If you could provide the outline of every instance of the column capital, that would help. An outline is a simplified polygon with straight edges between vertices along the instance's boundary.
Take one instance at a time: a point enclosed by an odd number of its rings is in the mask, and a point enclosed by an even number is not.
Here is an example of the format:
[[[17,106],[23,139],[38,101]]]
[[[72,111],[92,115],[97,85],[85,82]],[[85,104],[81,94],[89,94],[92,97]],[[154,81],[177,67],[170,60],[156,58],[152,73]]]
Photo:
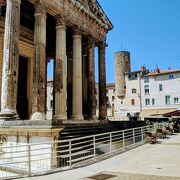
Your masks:
[[[82,33],[82,31],[78,25],[74,25],[76,26],[73,26],[73,35],[81,35]]]
[[[60,14],[59,14],[55,17],[56,19],[56,27],[61,26],[67,27],[66,26],[66,17]]]
[[[34,4],[35,10],[35,15],[38,14],[46,14],[46,7],[45,3],[41,0],[36,0]]]
[[[95,46],[95,40],[92,36],[88,36],[88,48],[94,48]]]
[[[99,46],[100,51],[105,50],[106,46],[107,48],[106,40],[104,40],[98,43],[98,48]]]

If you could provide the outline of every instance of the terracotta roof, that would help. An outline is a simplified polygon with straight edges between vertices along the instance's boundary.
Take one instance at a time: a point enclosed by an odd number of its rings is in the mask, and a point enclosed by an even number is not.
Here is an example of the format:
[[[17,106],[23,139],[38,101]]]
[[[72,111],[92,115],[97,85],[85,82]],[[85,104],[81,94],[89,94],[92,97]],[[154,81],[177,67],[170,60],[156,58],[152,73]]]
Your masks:
[[[145,75],[146,76],[154,76],[161,75],[165,74],[176,73],[180,72],[180,69],[176,70],[160,70],[159,74],[158,72],[151,72]]]
[[[53,82],[53,79],[47,79],[47,83],[52,82]]]
[[[106,84],[106,87],[114,87],[115,89],[115,83],[110,83]]]

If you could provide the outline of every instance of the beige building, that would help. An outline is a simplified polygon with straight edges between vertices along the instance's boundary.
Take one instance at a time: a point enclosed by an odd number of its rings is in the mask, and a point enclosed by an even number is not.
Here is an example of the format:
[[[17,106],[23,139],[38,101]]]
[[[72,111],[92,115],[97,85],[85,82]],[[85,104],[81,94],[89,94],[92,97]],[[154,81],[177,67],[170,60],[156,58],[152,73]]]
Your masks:
[[[99,96],[99,119],[106,119],[107,114],[106,93],[106,80],[105,57],[106,35],[113,27],[110,21],[97,1],[79,0],[66,0],[62,1],[58,0],[49,1],[43,0],[5,0],[0,2],[1,7],[0,24],[0,65],[1,107],[0,118],[5,120],[25,119],[41,120],[46,119],[46,83],[47,59],[54,59],[55,63],[55,73],[53,93],[54,95],[54,112],[53,119],[60,120],[64,120],[70,118],[73,120],[96,119],[95,92],[94,52],[94,48],[98,46],[99,54],[99,92],[101,92]]]
[[[179,92],[180,86],[180,70],[168,70],[164,71],[157,68],[155,72],[150,72],[145,69],[143,66],[141,71],[131,72],[125,74],[125,85],[126,83],[125,91],[125,96],[121,97],[115,96],[115,119],[124,120],[135,120],[142,119],[140,120],[149,119],[158,119],[156,118],[164,119],[163,114],[171,112],[177,110],[180,106],[180,96]]]
[[[175,70],[170,69],[168,70],[160,70],[158,67],[155,72],[151,72],[141,77],[141,95],[142,107],[142,111],[140,115],[142,119],[146,118],[147,119],[157,118],[161,118],[163,114],[169,113],[170,112],[175,111],[180,108],[180,92],[179,94],[180,86],[180,71],[179,69]]]

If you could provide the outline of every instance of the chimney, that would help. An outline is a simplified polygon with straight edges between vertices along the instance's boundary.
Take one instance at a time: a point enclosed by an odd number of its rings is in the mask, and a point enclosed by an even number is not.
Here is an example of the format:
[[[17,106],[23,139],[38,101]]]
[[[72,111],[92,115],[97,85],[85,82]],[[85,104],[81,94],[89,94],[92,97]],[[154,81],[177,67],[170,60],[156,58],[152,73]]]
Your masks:
[[[141,70],[142,72],[146,72],[146,68],[143,64],[143,66],[141,66]]]
[[[159,70],[158,65],[155,70],[156,73],[160,73],[160,68]]]

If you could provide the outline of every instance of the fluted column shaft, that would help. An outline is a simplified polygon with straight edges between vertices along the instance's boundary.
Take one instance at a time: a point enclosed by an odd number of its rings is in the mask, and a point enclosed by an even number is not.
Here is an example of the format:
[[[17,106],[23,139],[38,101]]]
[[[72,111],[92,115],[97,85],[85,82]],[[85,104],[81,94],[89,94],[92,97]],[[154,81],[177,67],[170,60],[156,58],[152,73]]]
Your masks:
[[[107,117],[107,107],[106,90],[106,74],[105,57],[105,52],[106,42],[104,41],[102,42],[100,42],[99,45],[98,50],[99,48],[99,62],[98,60],[99,68],[99,119],[101,120],[105,120]]]
[[[46,54],[45,50],[46,46],[46,13],[45,6],[42,2],[38,1],[37,1],[35,5],[35,20],[34,39],[34,60],[33,79],[33,100],[32,109],[33,113],[30,119],[34,119],[39,120],[45,119],[46,101]]]
[[[72,119],[78,120],[82,120],[83,119],[82,110],[82,37],[77,29],[75,29],[73,37],[73,92],[72,97],[73,95],[72,102],[73,100],[72,111]]]
[[[94,64],[95,52],[94,54],[95,43],[92,38],[93,37],[90,37],[88,43],[89,60],[88,63],[89,63],[88,66],[88,94],[89,114],[89,118],[95,120],[96,118],[96,105],[95,88],[95,62]]]
[[[3,60],[2,82],[1,101],[1,109],[0,118],[11,119],[15,119],[18,117],[16,108],[17,100],[17,86],[18,76],[19,54],[19,49],[18,45],[19,41],[20,21],[20,7],[21,1],[19,0],[7,0],[6,13],[5,24],[4,39]]]
[[[54,118],[57,119],[67,119],[66,104],[66,93],[67,95],[66,88],[66,27],[65,20],[63,16],[60,15],[56,17],[56,50],[55,69],[54,90],[55,92],[55,113]]]
[[[72,115],[72,76],[73,78],[72,74],[73,70],[72,71],[73,67],[72,58],[73,58],[72,55],[73,54],[71,48],[69,51],[68,49],[67,56],[67,113],[68,119],[70,119]]]

